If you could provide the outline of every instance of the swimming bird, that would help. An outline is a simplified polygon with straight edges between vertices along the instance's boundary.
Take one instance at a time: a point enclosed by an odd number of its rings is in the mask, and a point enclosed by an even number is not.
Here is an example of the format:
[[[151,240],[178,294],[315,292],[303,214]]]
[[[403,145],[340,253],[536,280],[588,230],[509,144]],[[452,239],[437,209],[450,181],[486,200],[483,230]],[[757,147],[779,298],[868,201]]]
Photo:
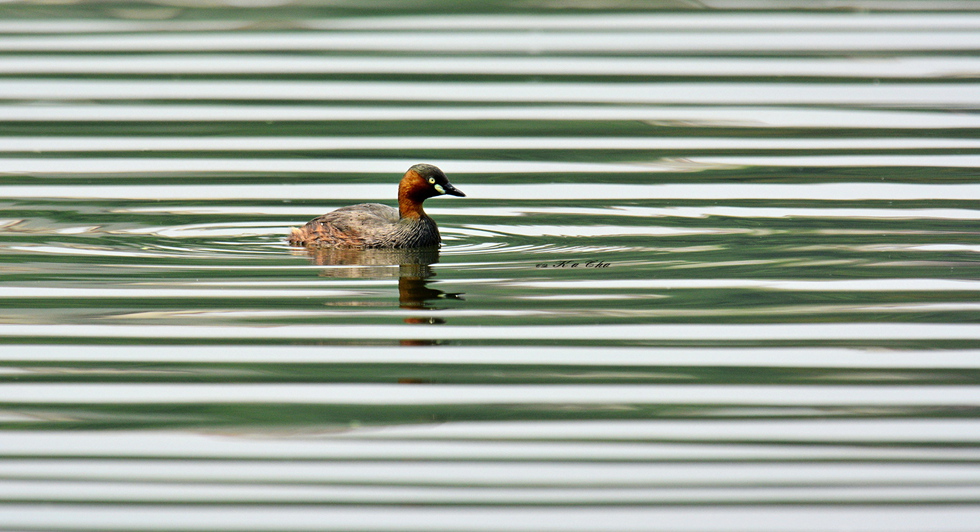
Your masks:
[[[423,202],[428,198],[441,195],[466,196],[452,185],[441,169],[429,164],[416,164],[406,172],[399,183],[398,194],[398,208],[376,203],[359,204],[340,208],[315,218],[302,227],[293,229],[288,239],[289,244],[314,248],[416,248],[437,247],[442,243],[436,222],[423,211]]]

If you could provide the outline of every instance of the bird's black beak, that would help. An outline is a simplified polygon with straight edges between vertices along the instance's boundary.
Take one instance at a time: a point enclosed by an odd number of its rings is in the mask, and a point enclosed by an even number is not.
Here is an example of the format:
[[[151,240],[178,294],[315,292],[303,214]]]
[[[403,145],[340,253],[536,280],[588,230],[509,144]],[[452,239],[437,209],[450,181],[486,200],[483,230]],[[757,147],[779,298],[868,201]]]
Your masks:
[[[465,194],[456,188],[452,184],[446,183],[448,184],[443,185],[445,195],[446,194],[461,197],[465,197]]]

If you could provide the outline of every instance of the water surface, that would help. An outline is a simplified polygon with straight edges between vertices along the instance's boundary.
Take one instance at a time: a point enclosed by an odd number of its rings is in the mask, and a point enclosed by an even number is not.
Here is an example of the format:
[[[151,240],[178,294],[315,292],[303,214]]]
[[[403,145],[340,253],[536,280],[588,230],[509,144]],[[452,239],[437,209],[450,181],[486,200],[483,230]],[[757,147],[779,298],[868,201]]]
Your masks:
[[[716,10],[520,11],[447,15],[438,8],[367,14],[352,6],[191,7],[138,4],[122,7],[7,5],[0,38],[0,528],[32,530],[760,530],[963,531],[980,521],[979,139],[980,15],[970,3],[941,2],[882,7],[853,1],[864,12],[769,10],[727,4]],[[468,197],[432,199],[425,208],[439,223],[445,244],[439,252],[309,252],[286,245],[288,230],[323,212],[356,202],[393,202],[400,173],[418,161],[438,164]]]

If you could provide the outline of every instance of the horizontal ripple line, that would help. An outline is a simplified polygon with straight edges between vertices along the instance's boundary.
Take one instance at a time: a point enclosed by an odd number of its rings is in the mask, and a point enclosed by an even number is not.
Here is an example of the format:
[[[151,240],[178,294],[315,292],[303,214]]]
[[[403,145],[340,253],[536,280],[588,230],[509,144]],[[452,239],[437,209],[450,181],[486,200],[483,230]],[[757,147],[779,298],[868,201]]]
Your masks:
[[[775,28],[799,30],[805,29],[838,31],[844,29],[865,29],[878,31],[892,29],[917,30],[957,30],[980,29],[980,16],[973,5],[967,2],[943,3],[946,12],[931,12],[937,6],[929,3],[888,3],[888,11],[863,11],[859,17],[850,13],[815,10],[787,12],[754,10],[751,3],[737,3],[746,10],[716,11],[692,10],[615,13],[596,11],[585,11],[572,14],[536,14],[523,12],[519,14],[439,15],[367,17],[304,20],[308,27],[326,29],[357,29],[414,30],[423,22],[427,28],[443,30],[499,30],[503,29],[542,30],[612,30],[637,29],[658,30],[681,29],[702,32],[709,30],[754,30],[769,31]],[[794,2],[783,2],[784,7]]]
[[[0,351],[0,362],[56,362],[217,363],[264,364],[485,364],[493,365],[622,366],[638,367],[681,366],[812,368],[874,368],[907,369],[963,368],[980,369],[980,350],[888,350],[833,348],[682,348],[604,347],[601,360],[596,360],[594,347],[567,347],[537,346],[533,351],[517,350],[507,347],[442,346],[436,350],[426,347],[402,346],[395,351],[388,347],[356,346],[333,347],[321,346],[206,346],[184,345],[179,350],[168,346],[146,345],[139,346],[71,345],[69,349],[52,349],[46,345],[7,344]]]
[[[634,106],[630,105],[605,106],[597,105],[537,105],[480,107],[454,105],[450,107],[376,106],[343,106],[228,104],[119,105],[115,104],[81,105],[58,103],[27,105],[5,105],[0,102],[0,120],[52,122],[138,122],[285,121],[309,122],[314,121],[459,121],[482,120],[593,121],[647,121],[659,126],[676,127],[867,129],[871,128],[909,130],[956,128],[963,129],[980,128],[980,116],[969,113],[867,109],[824,109],[804,108],[786,109],[765,106],[735,107]]]
[[[847,59],[800,57],[791,59],[739,57],[628,58],[618,57],[525,57],[312,57],[300,55],[249,54],[246,61],[238,54],[180,55],[114,55],[111,59],[98,55],[73,54],[69,56],[0,56],[0,73],[11,74],[268,74],[318,74],[341,73],[483,75],[694,76],[700,77],[781,76],[876,79],[899,78],[935,79],[968,78],[980,71],[980,59],[969,57],[900,57]]]
[[[980,487],[923,485],[899,486],[862,485],[858,486],[705,486],[692,485],[674,486],[522,486],[440,486],[424,485],[424,477],[406,486],[378,484],[366,486],[359,482],[342,485],[280,482],[230,484],[207,479],[200,481],[108,482],[97,477],[93,479],[51,480],[6,480],[0,484],[0,498],[6,501],[61,503],[89,503],[96,500],[101,505],[137,503],[190,504],[334,504],[477,505],[596,505],[713,504],[769,504],[815,502],[822,503],[917,503],[980,502]]]
[[[980,281],[948,279],[912,278],[892,278],[886,279],[833,280],[722,279],[591,280],[586,285],[579,281],[507,281],[500,283],[510,287],[567,290],[584,289],[589,291],[614,289],[627,290],[710,290],[738,289],[753,290],[839,292],[980,292]],[[347,296],[357,294],[356,289],[365,290],[370,288],[395,287],[396,281],[354,279],[335,283],[317,282],[314,287],[302,288],[286,285],[271,288],[266,285],[238,288],[206,283],[196,286],[138,286],[126,288],[0,286],[0,298],[46,299],[57,298],[87,299],[117,298],[128,299],[165,298],[169,299],[182,298],[269,298],[276,299]],[[454,282],[446,280],[442,286],[450,286]],[[29,251],[29,247],[17,248]],[[472,280],[461,280],[464,284]]]
[[[374,461],[347,462],[278,460],[274,461],[243,460],[199,461],[178,465],[165,460],[41,459],[0,460],[0,473],[7,483],[13,478],[52,481],[100,480],[114,482],[222,482],[257,483],[275,482],[294,483],[357,483],[441,486],[563,486],[567,487],[624,486],[636,487],[723,486],[783,486],[790,484],[832,485],[845,483],[884,484],[980,484],[980,465],[964,463],[937,464],[855,463],[796,463],[775,465],[771,463],[532,463],[509,461],[461,463],[449,460],[420,462]],[[942,435],[960,436],[963,442],[980,440],[976,423],[931,424],[905,420],[904,432],[940,430]],[[663,433],[636,423],[621,425],[617,431],[625,440],[666,439],[671,425],[663,425]],[[447,433],[440,433],[441,426],[409,427],[404,441],[418,441],[430,432],[435,439],[453,438]],[[858,431],[867,436],[859,424],[842,424],[835,420],[825,420],[829,432]],[[716,437],[730,428],[710,420],[698,420],[716,431],[691,431],[687,438],[696,438],[701,432]],[[391,429],[398,433],[402,427],[372,428],[371,439],[388,437]],[[510,440],[512,423],[494,423],[503,429],[501,438]],[[568,433],[559,425],[551,439],[565,439]],[[582,429],[592,428],[602,432],[604,427],[581,421]],[[772,424],[773,436],[783,436],[779,425]],[[764,426],[753,426],[753,436],[760,437]],[[636,428],[643,435],[626,433],[627,428]],[[953,427],[964,430],[964,434],[950,434]],[[487,439],[494,440],[494,434],[485,434]],[[346,438],[349,434],[338,434],[336,438]],[[580,439],[583,431],[575,431]]]
[[[889,4],[889,12],[863,12],[859,18],[846,13],[813,11],[792,13],[742,11],[738,12],[634,12],[626,14],[595,12],[538,15],[531,13],[489,15],[442,15],[430,14],[410,16],[358,17],[277,19],[277,23],[296,29],[345,30],[412,30],[423,24],[430,30],[536,30],[618,30],[641,29],[705,31],[711,29],[768,31],[774,28],[824,30],[861,29],[880,30],[957,30],[980,29],[980,19],[975,12],[943,13],[930,12],[936,6],[913,4]],[[254,28],[252,20],[210,20],[194,21],[175,19],[159,20],[83,19],[21,19],[0,22],[0,32],[8,34],[111,33],[247,30]],[[945,5],[945,9],[956,9],[951,5]]]
[[[0,147],[0,152],[46,152],[249,151],[393,150],[404,149],[431,150],[596,150],[804,150],[943,150],[980,149],[980,139],[919,137],[915,138],[859,137],[809,138],[671,137],[481,137],[374,136],[291,137],[283,136],[251,137],[109,137],[87,136],[83,137],[4,137]],[[745,164],[745,156],[721,159],[729,164]],[[784,165],[778,157],[757,158],[764,164],[769,160]],[[898,158],[875,155],[886,162]],[[929,156],[907,156],[928,161]],[[955,157],[969,156],[956,153]]]
[[[414,325],[291,325],[254,327],[232,326],[210,326],[60,325],[0,324],[0,337],[13,338],[190,339],[209,339],[233,341],[266,340],[319,340],[364,338],[378,340],[495,340],[499,341],[534,340],[568,341],[579,340],[600,341],[738,341],[755,342],[778,341],[821,341],[980,340],[980,324],[908,323],[820,323],[816,324],[753,324],[747,325],[685,324],[532,326],[524,327],[500,326],[450,326],[430,327]]]
[[[715,405],[822,406],[872,405],[879,406],[980,406],[980,386],[906,386],[878,385],[874,386],[818,385],[801,386],[771,385],[744,386],[734,385],[456,385],[343,384],[165,384],[145,383],[48,383],[0,384],[0,403],[79,404],[281,403],[296,404],[406,405],[541,404],[711,404]]]
[[[852,442],[974,442],[976,427],[949,425],[937,426],[930,420],[902,420],[900,425],[880,426],[881,420],[861,419],[854,424],[840,425],[841,420],[822,420],[830,430],[821,430],[822,424],[799,420],[761,421],[751,420],[723,421],[700,419],[694,423],[706,430],[687,430],[670,422],[628,421],[614,424],[576,421],[573,429],[551,422],[493,422],[491,431],[498,430],[502,438],[486,437],[486,431],[474,423],[448,423],[439,427],[427,423],[410,427],[371,427],[364,431],[352,426],[347,432],[332,431],[305,435],[266,433],[260,438],[239,437],[236,433],[202,433],[150,430],[128,431],[5,431],[1,457],[65,457],[65,441],[71,441],[71,456],[88,458],[153,457],[196,459],[232,458],[278,462],[294,459],[327,460],[336,465],[336,460],[417,460],[431,464],[433,456],[442,460],[521,461],[576,463],[584,462],[689,460],[738,461],[879,460],[977,461],[978,452],[971,448],[881,447],[861,448]],[[821,442],[835,445],[791,446],[750,442]],[[446,428],[446,437],[440,437],[440,428]],[[716,445],[738,441],[740,445]],[[674,440],[678,443],[666,443],[657,440]],[[431,430],[434,438],[424,437]]]
[[[826,218],[849,219],[912,220],[927,219],[964,220],[980,220],[980,210],[956,208],[918,208],[752,207],[703,206],[665,207],[660,208],[617,205],[606,207],[558,207],[536,206],[490,207],[453,207],[447,201],[438,205],[426,206],[426,213],[435,214],[461,216],[500,217],[504,218],[541,215],[570,215],[636,218],[705,218],[712,217],[735,218]],[[259,215],[296,216],[316,216],[323,213],[323,207],[312,206],[308,207],[254,206],[244,207],[222,206],[180,206],[115,208],[114,213],[170,213],[232,216]],[[239,222],[217,223],[189,226],[171,226],[158,229],[176,231],[189,227],[224,228],[229,231],[257,230],[275,227],[274,222]],[[949,244],[947,250],[970,249],[974,246]],[[934,246],[943,244],[913,245],[917,249],[936,249],[921,246]],[[461,227],[450,228],[446,230],[461,231]],[[138,230],[122,231],[137,233],[148,229]],[[0,227],[4,227],[5,220],[0,219]]]
[[[980,200],[980,184],[933,184],[872,182],[793,184],[733,183],[605,184],[577,183],[573,186],[557,187],[551,184],[472,185],[466,183],[464,174],[496,173],[523,174],[535,172],[572,173],[646,172],[658,170],[648,165],[429,160],[442,169],[472,198],[507,200],[518,198],[534,198],[538,200],[631,200],[676,199],[729,200],[737,199],[843,201]],[[331,201],[392,198],[393,184],[342,184],[198,185],[92,185],[29,186],[23,185],[0,186],[0,198],[40,198],[178,200],[260,199],[265,200],[319,199]],[[46,170],[51,173],[86,174],[116,172],[201,172],[210,167],[214,171],[222,167],[222,159],[206,160],[198,167],[196,160],[181,160],[174,164],[166,159],[136,159],[115,161],[116,166],[104,166],[101,159],[68,159],[62,160],[0,159],[0,168],[10,173]],[[300,163],[324,172],[355,174],[373,173],[399,175],[416,160],[369,160],[317,159]],[[241,159],[224,168],[256,169],[263,160]],[[268,164],[267,172],[277,167],[275,161]],[[284,172],[299,165],[277,169]]]
[[[846,292],[927,291],[931,292],[956,291],[980,291],[980,281],[951,279],[907,278],[878,278],[876,279],[844,280],[758,279],[652,279],[630,280],[590,280],[584,288],[591,290],[618,289],[633,290],[642,289],[653,290],[692,289],[696,290],[713,289],[747,289],[801,291],[825,291]],[[581,281],[549,281],[511,281],[507,285],[525,288],[573,289],[583,288]],[[0,295],[4,294],[0,287]]]
[[[298,159],[238,158],[121,158],[0,158],[0,173],[60,173],[64,174],[121,173],[184,173],[195,172],[273,173],[278,172],[303,173],[396,173],[398,178],[408,167],[420,161],[410,159],[328,159],[320,158]],[[448,172],[489,173],[623,173],[682,171],[685,165],[652,161],[648,163],[594,163],[531,161],[430,160]],[[0,195],[12,190],[23,190],[29,197],[31,189],[38,190],[44,187],[1,187]],[[110,187],[95,186],[89,187],[48,187],[53,191],[59,188],[78,190],[88,189],[110,191]],[[251,185],[257,187],[291,189],[295,185]],[[354,184],[337,188],[361,189],[372,186]],[[118,189],[140,190],[141,185],[114,187]],[[221,190],[221,185],[203,185],[205,189]],[[700,169],[692,165],[686,165],[690,171]],[[198,189],[197,185],[189,185],[188,190]],[[241,187],[233,184],[232,189]]]
[[[737,53],[766,52],[953,51],[974,51],[980,48],[980,32],[959,29],[940,31],[927,29],[909,31],[891,30],[875,31],[872,38],[866,30],[843,30],[836,28],[832,31],[794,30],[766,28],[759,31],[692,32],[688,31],[618,31],[606,30],[546,32],[542,31],[482,31],[474,32],[404,31],[212,32],[100,35],[0,36],[0,52],[122,52],[307,51],[356,51],[474,53],[631,53],[684,52]]]
[[[0,99],[37,100],[196,100],[359,101],[480,102],[668,104],[773,105],[859,105],[875,107],[901,106],[976,107],[980,101],[980,85],[973,83],[889,83],[885,84],[851,83],[661,82],[606,83],[598,82],[434,82],[196,80],[165,81],[151,80],[90,80],[2,79],[0,83]]]
[[[673,532],[743,532],[747,530],[778,530],[784,532],[825,532],[829,530],[849,530],[873,532],[963,532],[980,520],[980,509],[970,506],[948,504],[869,506],[865,504],[828,506],[821,504],[760,505],[630,506],[546,506],[542,507],[416,506],[398,504],[318,505],[255,505],[239,504],[201,505],[85,505],[76,503],[40,504],[8,503],[0,507],[0,527],[12,530],[63,529],[112,531],[150,530],[274,530],[284,532],[319,530],[362,532],[384,530],[392,532],[441,531],[474,532],[492,530],[515,532],[535,529],[574,532],[623,532],[650,530],[650,523],[669,523]]]
[[[923,441],[968,443],[980,441],[980,421],[973,419],[904,418],[900,419],[821,419],[818,424],[811,419],[757,419],[701,419],[530,421],[488,422],[475,421],[429,425],[388,426],[369,435],[356,432],[337,435],[338,439],[386,441],[474,441],[489,440],[512,441],[647,441],[668,440],[681,441],[777,441],[841,443],[846,442],[910,442]]]
[[[980,155],[899,155],[891,154],[877,155],[836,155],[802,156],[698,156],[684,159],[696,165],[713,166],[776,167],[831,167],[836,168],[859,167],[940,167],[963,168],[980,168]]]

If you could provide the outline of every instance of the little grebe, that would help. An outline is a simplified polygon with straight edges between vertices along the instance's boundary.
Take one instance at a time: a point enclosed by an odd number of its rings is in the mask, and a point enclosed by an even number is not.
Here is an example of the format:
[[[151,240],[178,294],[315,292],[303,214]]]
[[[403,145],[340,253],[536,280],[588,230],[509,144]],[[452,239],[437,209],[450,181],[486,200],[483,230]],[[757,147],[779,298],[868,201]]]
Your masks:
[[[442,171],[433,165],[418,164],[411,167],[400,181],[398,195],[398,209],[378,203],[359,204],[340,208],[313,219],[301,228],[294,228],[288,239],[290,244],[319,248],[419,248],[440,246],[441,240],[436,222],[423,211],[422,204],[425,199],[445,194],[464,197],[463,193],[454,187]]]

